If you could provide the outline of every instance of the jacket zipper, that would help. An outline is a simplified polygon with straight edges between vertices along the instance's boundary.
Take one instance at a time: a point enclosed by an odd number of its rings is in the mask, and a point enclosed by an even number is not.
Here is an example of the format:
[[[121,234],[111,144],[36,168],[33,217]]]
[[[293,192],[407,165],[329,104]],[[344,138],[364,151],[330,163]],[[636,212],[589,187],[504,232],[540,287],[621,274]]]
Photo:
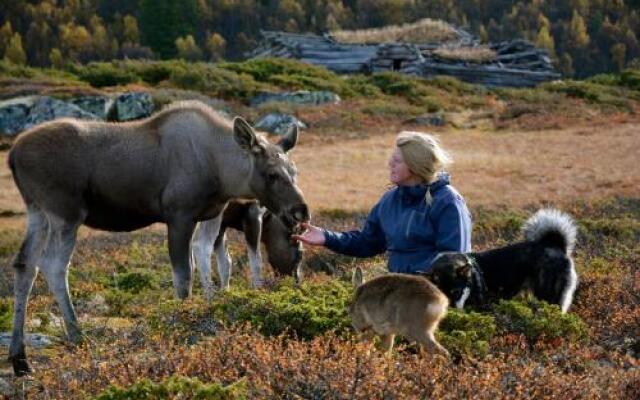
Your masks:
[[[408,240],[409,236],[410,228],[412,223],[415,212],[415,210],[412,210],[408,221],[406,230],[405,235],[405,236]]]

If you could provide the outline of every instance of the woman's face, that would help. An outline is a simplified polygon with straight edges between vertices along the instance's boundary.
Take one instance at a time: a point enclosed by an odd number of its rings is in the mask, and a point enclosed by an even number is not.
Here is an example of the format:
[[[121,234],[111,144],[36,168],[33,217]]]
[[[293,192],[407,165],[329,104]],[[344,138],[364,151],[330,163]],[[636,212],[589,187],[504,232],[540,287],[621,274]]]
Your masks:
[[[420,179],[412,173],[407,165],[404,161],[400,150],[396,147],[392,153],[390,158],[388,164],[390,175],[390,181],[395,184],[399,186],[411,186],[420,183]]]

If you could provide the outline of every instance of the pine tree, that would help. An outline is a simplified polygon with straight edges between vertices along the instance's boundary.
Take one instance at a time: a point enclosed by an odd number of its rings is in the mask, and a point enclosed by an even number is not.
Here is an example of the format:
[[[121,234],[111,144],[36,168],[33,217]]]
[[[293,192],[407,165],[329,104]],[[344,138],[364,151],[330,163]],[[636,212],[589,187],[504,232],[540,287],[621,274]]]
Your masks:
[[[612,59],[613,63],[619,72],[624,69],[626,58],[626,45],[623,43],[617,43],[611,47],[610,52]]]
[[[124,31],[123,33],[124,41],[133,44],[139,43],[139,39],[140,37],[138,23],[135,17],[130,15],[126,15],[123,20],[124,24]]]
[[[579,14],[577,10],[574,9],[572,18],[569,24],[568,37],[569,47],[575,49],[583,49],[587,47],[590,43],[590,39],[583,17]]]
[[[197,5],[197,0],[142,0],[140,8],[140,26],[142,34],[142,44],[150,47],[163,58],[171,58],[177,54],[175,43],[177,38],[194,35],[199,21],[199,15]]]
[[[11,23],[7,20],[4,25],[0,29],[0,55],[4,54],[13,36],[13,31]]]
[[[64,60],[61,51],[57,48],[53,48],[50,53],[49,55],[49,59],[50,63],[53,67],[58,69],[62,69],[64,65]]]
[[[13,34],[13,35],[9,42],[4,55],[4,60],[18,65],[25,65],[27,60],[26,54],[23,47],[22,42],[22,36],[17,32]]]

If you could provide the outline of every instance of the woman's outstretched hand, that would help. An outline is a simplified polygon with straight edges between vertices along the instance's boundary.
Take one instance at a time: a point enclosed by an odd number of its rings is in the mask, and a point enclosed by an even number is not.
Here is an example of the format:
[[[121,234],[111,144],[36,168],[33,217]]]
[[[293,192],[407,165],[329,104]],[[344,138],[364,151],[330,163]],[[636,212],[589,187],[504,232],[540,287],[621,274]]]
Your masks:
[[[325,244],[325,240],[324,233],[322,229],[312,225],[308,223],[301,223],[301,227],[306,230],[300,235],[292,235],[292,238],[303,243],[316,246],[321,246]]]

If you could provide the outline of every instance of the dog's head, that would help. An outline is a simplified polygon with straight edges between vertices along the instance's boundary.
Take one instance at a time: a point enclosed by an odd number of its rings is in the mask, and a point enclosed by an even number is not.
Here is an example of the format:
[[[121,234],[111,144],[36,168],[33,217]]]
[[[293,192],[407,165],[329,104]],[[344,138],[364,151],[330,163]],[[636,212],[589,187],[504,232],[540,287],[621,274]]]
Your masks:
[[[457,309],[462,309],[465,303],[473,292],[477,295],[481,295],[478,285],[478,273],[474,259],[466,254],[460,253],[442,253],[432,262],[430,271],[422,274],[434,283],[442,292],[446,294],[450,301]]]

